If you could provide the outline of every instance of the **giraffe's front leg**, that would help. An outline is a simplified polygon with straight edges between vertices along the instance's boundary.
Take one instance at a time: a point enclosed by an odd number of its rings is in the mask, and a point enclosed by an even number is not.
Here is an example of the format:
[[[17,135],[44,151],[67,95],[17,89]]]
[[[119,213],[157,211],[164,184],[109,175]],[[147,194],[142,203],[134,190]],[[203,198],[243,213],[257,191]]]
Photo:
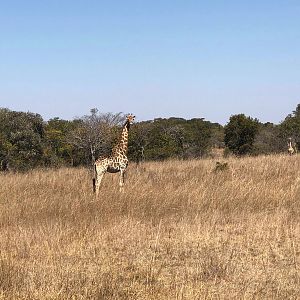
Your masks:
[[[121,168],[120,173],[119,184],[120,192],[123,192],[124,190],[124,184],[125,170],[122,170]]]
[[[97,173],[96,179],[95,186],[96,197],[98,197],[99,193],[100,185],[105,172],[100,172],[102,173]]]

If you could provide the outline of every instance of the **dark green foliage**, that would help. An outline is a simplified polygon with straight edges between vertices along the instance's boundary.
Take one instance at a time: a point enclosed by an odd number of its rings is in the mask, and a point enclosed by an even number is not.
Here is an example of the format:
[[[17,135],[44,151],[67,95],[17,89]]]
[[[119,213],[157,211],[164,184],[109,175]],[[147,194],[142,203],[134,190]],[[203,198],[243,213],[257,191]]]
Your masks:
[[[189,158],[202,157],[206,155],[214,145],[213,134],[220,129],[220,125],[212,123],[203,119],[195,119],[197,118],[186,121],[185,127],[186,131],[185,146],[185,150],[184,157]],[[217,142],[220,143],[220,141]]]
[[[239,115],[234,115],[230,117],[229,123],[225,127],[225,134],[224,141],[226,146],[236,155],[241,155],[252,154],[254,150],[253,144],[254,144],[256,134],[258,133],[259,128],[259,124],[258,120],[250,117],[247,117],[243,114],[237,114]]]
[[[68,141],[68,137],[71,131],[75,130],[79,126],[79,122],[62,120],[58,118],[53,118],[48,121],[45,126],[45,137],[46,143],[44,149],[44,156],[45,164],[51,166],[69,165],[72,166],[76,165],[76,158],[79,154],[77,148]]]
[[[54,118],[45,123],[40,116],[36,114],[11,111],[3,108],[0,112],[0,158],[4,167],[8,161],[10,168],[17,170],[24,170],[39,166],[60,166],[64,165],[71,166],[90,164],[93,156],[97,158],[98,156],[109,152],[117,138],[119,138],[124,117],[122,114],[104,114],[95,109],[91,110],[91,114],[71,121]],[[137,123],[131,127],[129,146],[129,158],[136,161],[147,160],[161,160],[171,158],[186,158],[201,157],[207,154],[214,144],[221,144],[222,128],[219,124],[214,124],[202,119],[187,120],[180,118],[169,118]]]
[[[153,122],[147,138],[148,145],[145,149],[145,155],[146,159],[151,160],[160,160],[175,157],[181,156],[182,152],[182,143],[183,135],[182,128],[179,124],[175,125],[172,121],[170,124],[166,120],[162,119],[158,119]]]
[[[280,137],[280,131],[279,126],[268,122],[268,123],[263,124],[259,124],[259,128],[254,140],[253,147],[253,154],[257,155],[262,154],[266,155],[267,154],[275,153],[279,153],[285,150],[286,146],[286,141],[283,145],[283,141]]]
[[[37,114],[11,111],[7,109],[0,109],[0,160],[8,162],[10,168],[15,169],[26,170],[40,165],[43,158],[43,144],[44,132],[43,121],[40,115]]]
[[[145,160],[145,150],[149,145],[149,139],[150,131],[152,126],[152,122],[151,121],[147,121],[145,122],[140,122],[131,127],[130,131],[129,140],[129,146],[128,151],[129,157],[133,160],[137,162],[140,162]]]
[[[134,125],[131,130],[130,137],[130,141],[129,154],[130,158],[136,161],[147,160],[161,160],[171,158],[189,158],[202,157],[207,154],[214,145],[215,144],[222,144],[222,125],[212,123],[204,120],[205,119],[195,119],[187,120],[180,118],[176,118],[162,119],[160,118],[153,121],[143,122]]]
[[[212,123],[201,118],[196,118],[189,120],[181,118],[171,118],[167,119],[159,118],[149,121],[135,123],[130,129],[129,142],[129,159],[138,162],[146,160],[162,160],[172,158],[188,159],[208,156],[213,150],[224,149],[224,156],[233,153],[237,155],[253,155],[286,152],[288,138],[292,138],[300,150],[300,103],[293,112],[287,116],[279,126],[269,123],[262,124],[256,119],[241,114],[232,116],[225,128],[216,123]],[[109,153],[113,145],[120,136],[124,119],[124,114],[101,113],[96,109],[92,109],[90,114],[70,121],[54,118],[45,123],[39,114],[12,111],[3,107],[0,111],[0,170],[26,170],[40,166],[47,166],[51,167],[68,166],[90,165],[92,161],[100,155]],[[227,169],[227,164],[218,162],[214,171],[222,171]]]

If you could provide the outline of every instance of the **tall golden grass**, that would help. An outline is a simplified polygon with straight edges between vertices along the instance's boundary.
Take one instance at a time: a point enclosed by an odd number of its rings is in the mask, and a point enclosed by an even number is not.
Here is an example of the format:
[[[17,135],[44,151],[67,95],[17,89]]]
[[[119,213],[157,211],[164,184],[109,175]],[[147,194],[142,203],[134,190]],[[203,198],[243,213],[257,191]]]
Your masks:
[[[127,173],[124,193],[119,193],[117,174],[107,174],[104,178],[99,199],[95,199],[92,192],[91,175],[84,169],[37,170],[24,174],[0,174],[0,299],[7,299],[297,299],[300,294],[299,256],[300,252],[300,156],[268,156],[256,158],[227,159],[228,169],[215,171],[216,160],[169,161],[145,163],[139,166],[131,165]]]

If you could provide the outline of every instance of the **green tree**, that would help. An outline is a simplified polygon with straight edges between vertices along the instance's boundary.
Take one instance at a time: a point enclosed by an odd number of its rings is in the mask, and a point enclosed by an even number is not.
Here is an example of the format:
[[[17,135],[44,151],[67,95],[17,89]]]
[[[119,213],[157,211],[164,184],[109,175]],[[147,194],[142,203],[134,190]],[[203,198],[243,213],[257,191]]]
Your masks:
[[[2,108],[0,111],[0,160],[7,160],[11,168],[19,170],[26,170],[43,164],[43,149],[44,127],[44,123],[42,117],[37,114],[12,111]]]
[[[71,144],[68,140],[69,135],[71,131],[75,129],[78,125],[78,123],[74,121],[63,120],[58,118],[54,118],[49,120],[45,126],[45,136],[46,142],[44,148],[44,156],[45,164],[51,166],[69,165],[73,166],[76,165],[76,158],[78,158],[78,154],[74,145]]]
[[[209,151],[212,145],[222,143],[222,141],[217,141],[221,138],[222,140],[222,134],[218,134],[223,130],[221,125],[209,122],[201,118],[186,120],[182,118],[173,118],[165,119],[159,118],[152,121],[140,122],[133,127],[130,136],[130,142],[129,153],[131,158],[137,161],[142,159],[151,160],[159,160],[171,158],[187,158],[200,157],[206,155]]]
[[[253,145],[254,143],[255,137],[258,131],[259,127],[259,121],[250,117],[247,117],[243,114],[238,114],[230,117],[229,123],[225,126],[225,134],[224,138],[225,146],[229,148],[234,154],[239,155],[252,154],[254,149]]]
[[[208,121],[206,121],[202,118],[194,118],[186,121],[185,128],[185,133],[184,150],[185,148],[184,157],[187,158],[191,158],[202,157],[206,155],[209,151],[213,145],[212,146],[213,139],[212,141],[212,136],[214,128],[214,124]]]
[[[169,126],[167,121],[162,119],[158,119],[153,122],[147,138],[148,145],[145,149],[145,156],[147,160],[161,160],[169,158],[176,157],[180,156],[181,152],[181,145],[180,138],[177,138],[176,133],[171,131],[172,128]],[[179,127],[174,130],[180,130]]]
[[[261,154],[265,154],[263,155],[274,153],[278,153],[282,151],[282,141],[279,137],[279,126],[269,122],[268,122],[264,124],[259,124],[259,128],[254,140],[253,147],[253,152],[258,155]]]
[[[131,127],[129,136],[129,140],[128,155],[131,161],[132,160],[138,162],[145,161],[146,158],[145,153],[145,149],[147,149],[149,145],[150,141],[149,136],[152,126],[152,122],[150,121],[144,121],[135,124]]]

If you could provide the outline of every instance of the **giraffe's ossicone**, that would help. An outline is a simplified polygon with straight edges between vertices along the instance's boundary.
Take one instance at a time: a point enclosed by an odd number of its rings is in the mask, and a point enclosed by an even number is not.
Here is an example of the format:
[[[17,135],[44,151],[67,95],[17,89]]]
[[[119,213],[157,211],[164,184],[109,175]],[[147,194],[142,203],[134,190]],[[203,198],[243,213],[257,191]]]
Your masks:
[[[96,192],[96,196],[98,196],[100,187],[101,181],[103,177],[106,172],[113,173],[120,172],[120,178],[119,182],[120,190],[122,190],[124,183],[124,176],[128,163],[127,153],[128,147],[128,137],[130,126],[134,121],[135,116],[131,114],[127,115],[125,124],[123,126],[122,133],[119,142],[114,146],[112,150],[111,155],[107,156],[102,156],[98,158],[95,162],[94,166],[95,176],[93,183],[94,192]]]

